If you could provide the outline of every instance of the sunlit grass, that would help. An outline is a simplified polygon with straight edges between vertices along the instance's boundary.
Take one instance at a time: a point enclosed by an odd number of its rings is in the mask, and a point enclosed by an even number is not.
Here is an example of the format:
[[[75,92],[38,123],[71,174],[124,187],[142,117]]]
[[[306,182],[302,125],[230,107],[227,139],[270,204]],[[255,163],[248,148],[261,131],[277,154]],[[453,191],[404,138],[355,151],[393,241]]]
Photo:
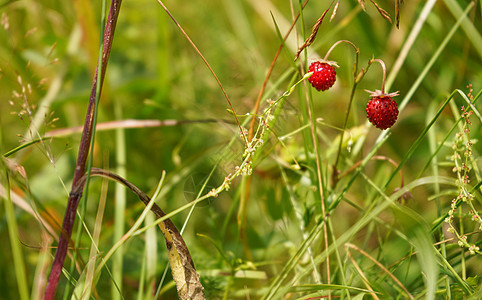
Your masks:
[[[123,1],[98,113],[98,124],[116,120],[167,120],[156,127],[138,127],[119,122],[119,129],[98,130],[93,150],[93,166],[108,168],[152,196],[163,171],[167,172],[157,202],[181,231],[209,299],[303,299],[322,297],[400,299],[468,298],[480,294],[481,244],[480,222],[482,191],[480,150],[481,128],[481,1],[406,1],[401,7],[400,29],[383,18],[368,0],[365,12],[355,0],[341,0],[332,21],[333,6],[328,12],[312,45],[294,61],[296,51],[308,37],[317,19],[330,7],[327,1],[308,1],[287,41],[282,40],[302,3],[285,1],[219,1],[164,2],[218,77],[231,102],[231,108],[207,65],[156,1]],[[59,233],[74,169],[80,135],[75,131],[56,136],[54,129],[82,126],[97,59],[99,43],[100,4],[87,2],[36,2],[34,6],[19,0],[2,5],[0,39],[0,151],[7,158],[1,169],[0,237],[6,242],[0,244],[0,277],[1,299],[40,297],[48,276],[57,241],[48,235]],[[82,230],[77,248],[67,258],[57,297],[67,299],[74,295],[84,299],[145,299],[177,297],[168,264],[166,245],[153,223],[160,222],[142,213],[146,206],[118,184],[107,186],[95,178],[90,184],[83,222],[72,236]],[[381,89],[382,73],[376,65],[360,77],[370,58],[382,59],[387,67],[386,90],[401,92],[397,100],[400,115],[391,130],[379,131],[367,121],[365,109],[370,96],[364,90]],[[309,61],[323,56],[337,40],[350,40],[360,52],[356,55],[351,47],[337,46],[328,59],[338,61],[336,84],[326,92],[318,92],[303,78]],[[253,111],[256,99],[280,44],[284,46],[273,67],[257,112]],[[253,131],[258,142],[251,150],[246,145],[253,113],[264,118],[257,118]],[[453,161],[455,138],[460,138],[458,152],[463,157],[468,141],[474,143],[469,157]],[[395,1],[375,1],[393,18]],[[471,193],[473,200],[451,202],[461,193]],[[471,112],[468,128],[461,107]],[[452,210],[453,231],[445,221]],[[469,169],[452,170],[463,162]],[[246,131],[241,134],[235,116]]]

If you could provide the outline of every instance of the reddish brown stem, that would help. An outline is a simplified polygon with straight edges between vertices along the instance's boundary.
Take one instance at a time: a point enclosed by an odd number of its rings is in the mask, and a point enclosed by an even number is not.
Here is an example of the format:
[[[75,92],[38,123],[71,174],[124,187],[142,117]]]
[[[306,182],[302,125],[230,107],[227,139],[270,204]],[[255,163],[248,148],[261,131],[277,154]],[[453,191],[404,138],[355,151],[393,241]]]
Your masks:
[[[250,123],[248,134],[247,138],[249,143],[251,141],[254,135],[254,130],[256,122],[256,117],[258,114],[259,109],[261,100],[270,77],[275,64],[280,54],[283,47],[283,43],[281,43],[273,59],[269,69],[266,75],[263,83],[256,100],[253,112],[253,116]],[[241,234],[242,239],[245,233],[246,213],[246,208],[242,211],[242,215],[238,215],[238,217],[241,221],[240,236]],[[245,190],[245,206],[246,206],[250,196],[251,177],[248,177],[246,181]],[[286,40],[290,34],[296,23],[301,13],[298,13],[292,23],[290,27],[284,37],[284,40]],[[309,0],[307,0],[302,4],[302,9],[306,6]]]
[[[54,299],[60,277],[61,272],[65,259],[75,220],[76,212],[79,202],[81,198],[83,189],[76,190],[80,183],[85,172],[86,163],[89,152],[93,130],[95,104],[98,79],[100,84],[99,97],[101,92],[108,60],[110,53],[115,29],[122,0],[112,0],[103,38],[103,50],[100,76],[98,76],[98,67],[93,80],[93,85],[90,97],[80,144],[71,190],[69,197],[62,227],[62,232],[60,236],[57,250],[52,267],[44,296],[45,300]]]
[[[370,64],[374,62],[378,62],[381,65],[383,74],[382,85],[381,92],[384,93],[385,93],[385,87],[386,71],[386,67],[384,61],[380,59],[371,59],[369,60],[369,64]]]
[[[328,57],[329,55],[336,46],[342,43],[346,43],[352,46],[358,54],[358,48],[351,42],[347,40],[340,40],[336,42],[335,42],[330,48],[327,52],[324,58],[324,60],[328,61]]]
[[[175,24],[201,58],[215,79],[221,90],[232,112],[240,131],[240,133],[245,141],[246,147],[248,143],[248,140],[241,126],[234,108],[231,101],[228,96],[224,88],[216,74],[210,65],[196,45],[178,22],[170,12],[168,8],[164,4],[161,0],[157,0],[158,2],[166,12],[171,19]]]
[[[265,78],[256,100],[252,118],[249,129],[248,136],[249,142],[253,138],[256,118],[258,114],[260,103],[266,87],[268,81],[270,77],[275,64],[280,54],[283,47],[283,42],[279,47],[275,55],[268,71]],[[284,37],[284,40],[286,40],[290,34],[296,23],[301,13],[298,13],[292,23],[290,27]],[[309,0],[307,0],[303,3],[302,10],[306,6]]]

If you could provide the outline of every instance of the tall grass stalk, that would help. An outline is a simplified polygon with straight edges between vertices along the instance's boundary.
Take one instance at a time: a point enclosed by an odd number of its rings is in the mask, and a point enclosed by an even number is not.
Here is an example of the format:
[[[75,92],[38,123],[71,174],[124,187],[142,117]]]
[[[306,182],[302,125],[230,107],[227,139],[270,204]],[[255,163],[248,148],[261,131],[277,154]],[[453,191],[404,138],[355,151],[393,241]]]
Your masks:
[[[29,299],[28,285],[27,276],[25,270],[25,263],[23,255],[23,251],[20,242],[20,238],[18,234],[18,226],[15,212],[10,193],[10,180],[9,171],[2,160],[1,165],[2,173],[4,173],[3,180],[3,184],[5,187],[5,192],[6,196],[3,200],[9,235],[9,239],[13,261],[14,271],[16,278],[18,293],[19,298],[23,300]],[[2,137],[0,136],[0,142]]]
[[[120,240],[124,232],[126,201],[126,188],[118,183],[115,188],[114,228],[114,233],[112,238],[114,242]],[[113,282],[111,290],[112,299],[117,300],[121,299],[123,288],[122,276],[123,272],[123,248],[121,247],[114,255],[112,261],[112,266]],[[123,178],[127,178],[127,159],[125,135],[125,129],[120,128],[116,130],[116,156],[117,174]],[[115,114],[118,119],[122,119],[122,107],[119,105],[115,105]]]
[[[0,206],[0,254],[0,287],[3,297],[25,299],[95,299],[99,298],[132,299],[189,298],[184,287],[192,286],[198,299],[393,299],[478,299],[481,292],[480,268],[482,175],[480,151],[482,115],[480,65],[482,42],[480,1],[353,1],[201,1],[150,1],[124,2],[122,14],[118,15],[121,0],[112,0],[116,9],[105,26],[106,2],[38,2],[28,7],[13,1],[0,6],[0,99],[1,197],[5,204]],[[394,126],[381,132],[366,121],[368,96],[360,91],[380,87],[399,92],[398,117]],[[321,93],[310,85],[309,63],[327,57],[338,64],[335,85]],[[62,230],[60,226],[68,186],[72,187]],[[373,61],[386,66],[386,80]],[[89,92],[90,100],[84,127],[82,121]],[[115,181],[115,190],[107,191],[107,181]],[[355,48],[335,47],[344,40]],[[142,202],[128,200],[131,190]],[[201,173],[204,182],[189,185]],[[105,77],[104,99],[98,102]],[[52,264],[50,251],[58,252]],[[118,28],[114,38],[110,25]]]

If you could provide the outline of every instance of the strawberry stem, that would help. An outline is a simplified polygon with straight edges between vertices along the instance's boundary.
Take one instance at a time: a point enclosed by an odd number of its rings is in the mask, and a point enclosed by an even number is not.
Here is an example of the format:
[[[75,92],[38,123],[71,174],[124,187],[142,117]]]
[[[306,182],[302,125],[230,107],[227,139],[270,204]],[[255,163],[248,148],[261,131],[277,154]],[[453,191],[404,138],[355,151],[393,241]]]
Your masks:
[[[370,64],[374,62],[377,62],[381,65],[383,73],[382,84],[382,86],[381,91],[383,95],[385,92],[385,87],[386,71],[386,67],[384,62],[380,59],[371,59],[369,60],[369,64]]]
[[[355,47],[355,45],[349,41],[345,41],[351,45],[355,48],[355,60],[353,66],[353,85],[351,91],[347,109],[343,126],[340,140],[338,145],[338,149],[334,165],[333,164],[332,183],[333,189],[338,181],[339,172],[337,168],[337,165],[339,161],[342,148],[342,144],[344,135],[346,131],[349,116],[351,109],[352,104],[354,100],[357,85],[359,81],[357,81],[358,68],[359,54],[359,49]],[[343,40],[334,44],[327,53],[326,58],[328,55],[335,46],[342,42],[344,42]]]
[[[358,48],[351,42],[347,40],[340,40],[336,42],[330,47],[330,48],[327,52],[323,60],[328,60],[328,57],[329,55],[336,46],[342,43],[347,43],[353,47],[358,54]]]

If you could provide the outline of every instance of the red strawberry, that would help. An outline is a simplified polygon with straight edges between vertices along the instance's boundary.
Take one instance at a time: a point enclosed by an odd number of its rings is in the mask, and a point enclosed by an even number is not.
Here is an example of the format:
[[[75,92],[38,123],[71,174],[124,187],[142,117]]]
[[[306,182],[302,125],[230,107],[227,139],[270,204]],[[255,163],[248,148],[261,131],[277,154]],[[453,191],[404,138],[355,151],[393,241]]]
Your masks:
[[[391,97],[398,96],[398,92],[387,94],[380,92],[382,91],[377,90],[373,92],[366,90],[371,94],[371,98],[368,103],[366,108],[367,116],[368,120],[374,125],[378,128],[383,130],[389,128],[394,125],[397,119],[398,115],[398,111],[397,104]]]
[[[336,80],[336,72],[334,67],[337,66],[335,62],[321,61],[314,61],[310,66],[308,72],[313,72],[312,76],[308,79],[311,84],[319,91],[324,91],[332,87]]]

